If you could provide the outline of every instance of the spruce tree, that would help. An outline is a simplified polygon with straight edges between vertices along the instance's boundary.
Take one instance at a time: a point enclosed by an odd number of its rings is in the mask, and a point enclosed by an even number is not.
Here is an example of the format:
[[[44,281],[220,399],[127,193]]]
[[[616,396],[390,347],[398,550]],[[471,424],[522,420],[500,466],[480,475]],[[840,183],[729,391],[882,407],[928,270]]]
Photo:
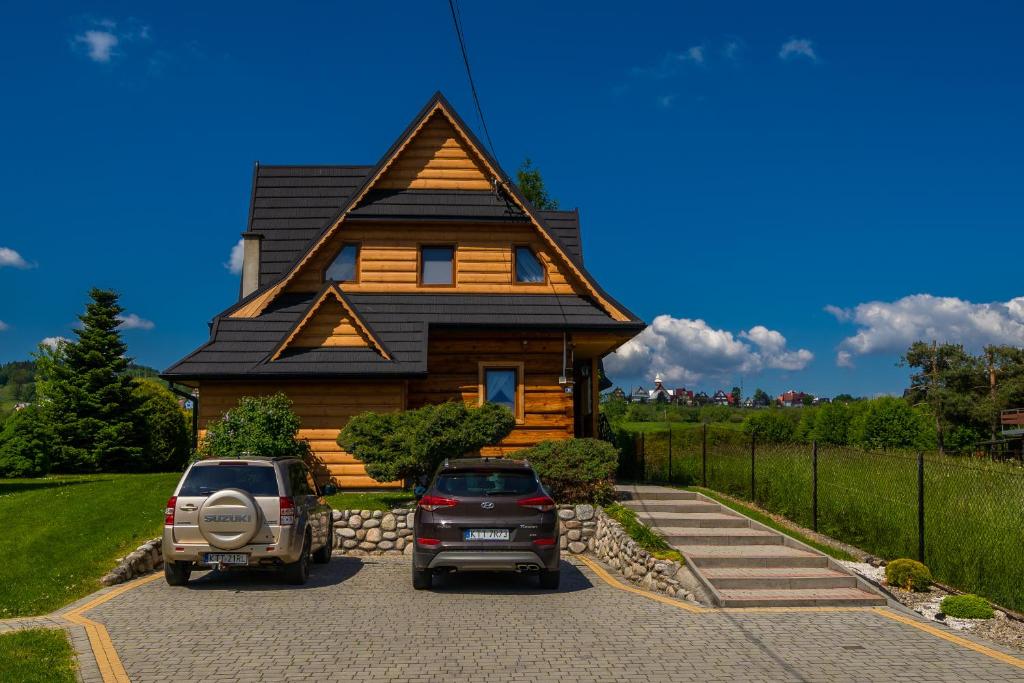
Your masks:
[[[122,311],[117,292],[93,288],[84,314],[80,316],[81,327],[73,331],[78,339],[61,342],[49,351],[42,348],[37,357],[39,380],[38,393],[55,435],[54,470],[68,472],[129,471],[136,469],[143,452],[144,434],[137,414],[139,398],[133,393],[133,382],[126,372],[131,361],[126,355],[127,348],[118,330]]]

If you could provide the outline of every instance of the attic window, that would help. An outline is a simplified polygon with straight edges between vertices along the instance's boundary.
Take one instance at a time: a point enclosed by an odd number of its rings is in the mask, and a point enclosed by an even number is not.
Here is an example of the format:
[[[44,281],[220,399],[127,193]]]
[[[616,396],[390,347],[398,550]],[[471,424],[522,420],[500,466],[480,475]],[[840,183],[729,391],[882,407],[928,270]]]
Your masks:
[[[545,270],[534,251],[529,246],[516,246],[514,249],[514,260],[515,282],[518,284],[543,284],[545,281]]]
[[[357,269],[359,253],[359,244],[350,243],[344,245],[334,260],[325,272],[325,280],[339,282],[352,282],[357,280]]]
[[[420,250],[420,284],[428,286],[454,286],[454,254],[455,250],[453,246],[423,246]]]

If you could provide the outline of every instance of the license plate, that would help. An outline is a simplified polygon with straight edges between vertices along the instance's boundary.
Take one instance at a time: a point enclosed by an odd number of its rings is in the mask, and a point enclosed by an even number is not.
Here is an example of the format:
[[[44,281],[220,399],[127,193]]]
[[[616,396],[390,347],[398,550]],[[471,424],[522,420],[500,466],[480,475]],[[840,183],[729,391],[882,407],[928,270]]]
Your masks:
[[[468,529],[464,531],[464,541],[510,541],[510,531],[507,529]]]
[[[214,565],[218,564],[227,565],[249,565],[249,555],[241,553],[206,553],[204,556],[204,564]]]

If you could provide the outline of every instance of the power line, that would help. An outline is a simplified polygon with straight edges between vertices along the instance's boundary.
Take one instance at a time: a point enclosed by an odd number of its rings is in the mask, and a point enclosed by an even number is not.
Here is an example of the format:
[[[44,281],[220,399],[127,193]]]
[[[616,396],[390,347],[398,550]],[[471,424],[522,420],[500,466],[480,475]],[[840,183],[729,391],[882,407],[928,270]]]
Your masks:
[[[472,74],[460,18],[460,13],[457,9],[457,0],[448,0],[454,25],[459,43],[477,113],[492,156],[496,157],[493,143],[486,124]]]

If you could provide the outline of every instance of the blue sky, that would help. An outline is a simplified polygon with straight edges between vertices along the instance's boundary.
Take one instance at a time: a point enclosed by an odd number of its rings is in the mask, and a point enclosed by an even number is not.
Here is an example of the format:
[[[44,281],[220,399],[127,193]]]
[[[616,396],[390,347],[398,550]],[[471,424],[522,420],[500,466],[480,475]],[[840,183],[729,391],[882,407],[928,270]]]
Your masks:
[[[1024,219],[1024,53],[1018,41],[1024,10],[1018,3],[733,3],[463,3],[462,18],[480,95],[499,160],[511,172],[529,155],[564,208],[581,207],[587,266],[614,295],[654,326],[609,364],[624,385],[660,369],[676,384],[713,390],[742,380],[745,388],[864,394],[901,391],[907,371],[894,366],[901,350],[914,337],[1024,344],[1020,240]],[[9,30],[0,46],[4,164],[0,165],[0,361],[25,358],[43,338],[67,336],[91,285],[116,288],[131,315],[124,334],[138,361],[163,368],[205,340],[207,321],[236,298],[239,278],[224,267],[246,219],[251,163],[374,163],[435,89],[442,90],[468,122],[476,121],[446,2],[412,3],[6,3],[0,13]]]

